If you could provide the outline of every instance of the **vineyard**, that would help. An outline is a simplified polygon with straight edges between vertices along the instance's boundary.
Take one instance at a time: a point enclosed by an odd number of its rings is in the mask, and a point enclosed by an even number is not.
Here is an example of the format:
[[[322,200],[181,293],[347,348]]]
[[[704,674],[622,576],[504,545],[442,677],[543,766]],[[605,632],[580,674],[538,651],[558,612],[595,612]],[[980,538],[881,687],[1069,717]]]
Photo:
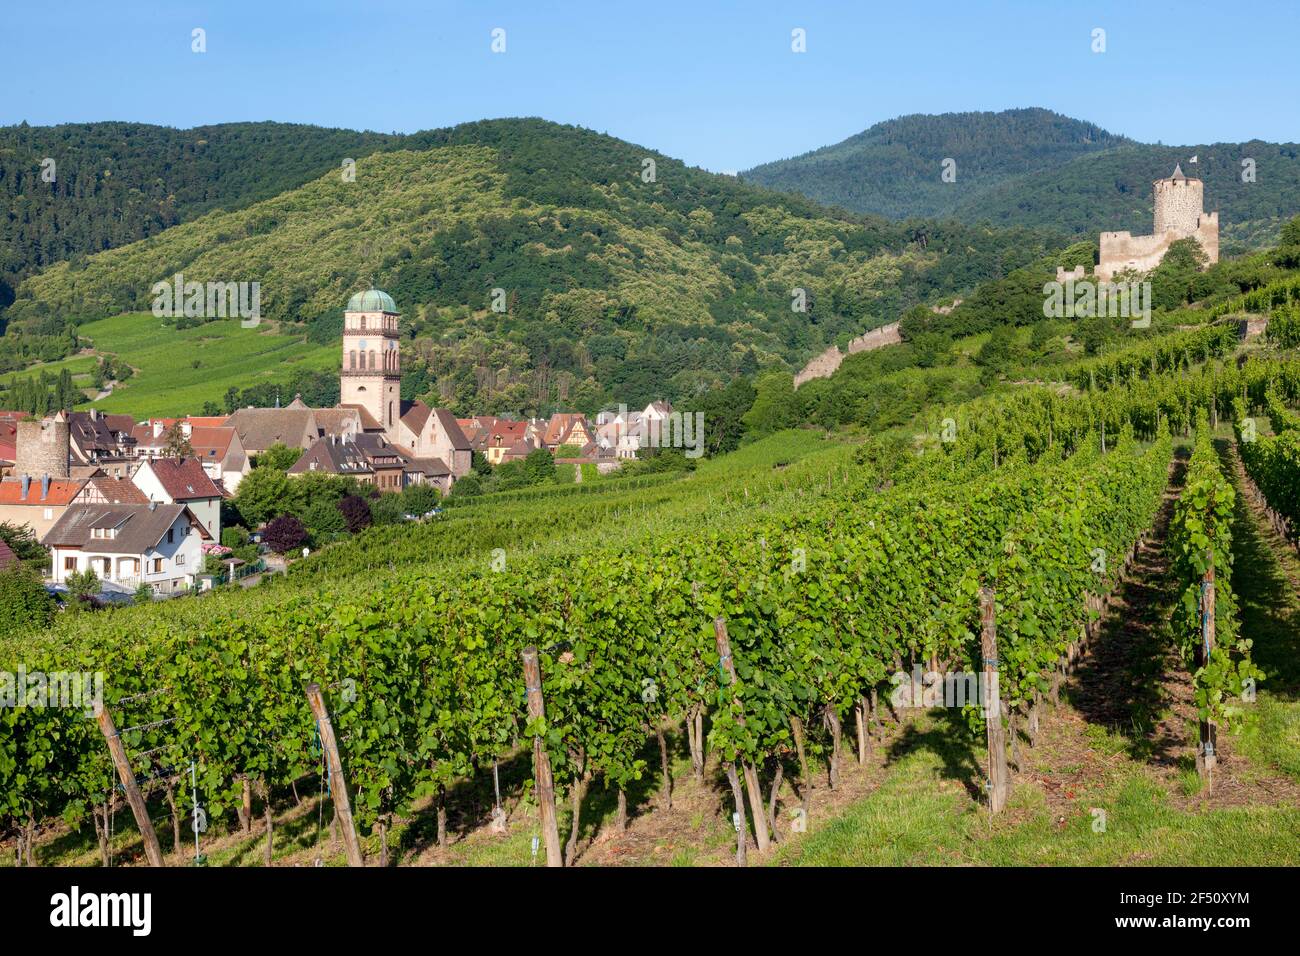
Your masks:
[[[628,794],[655,779],[658,807],[673,805],[672,740],[684,739],[694,785],[721,773],[725,813],[735,814],[737,860],[768,851],[785,825],[775,811],[783,784],[804,801],[822,774],[836,787],[853,737],[860,762],[898,717],[899,678],[917,669],[996,681],[998,706],[973,693],[948,733],[989,741],[980,786],[992,811],[1007,802],[1006,741],[1037,734],[1043,713],[1097,633],[1098,620],[1152,528],[1176,466],[1175,440],[1192,446],[1168,544],[1181,594],[1169,627],[1192,676],[1201,736],[1188,751],[1212,772],[1217,731],[1235,729],[1256,686],[1266,681],[1235,621],[1231,519],[1234,497],[1209,438],[1222,410],[1232,409],[1239,431],[1257,407],[1283,426],[1300,394],[1300,365],[1281,358],[1220,365],[1227,343],[1215,325],[1089,369],[1081,396],[1040,389],[933,412],[932,432],[845,445],[802,431],[775,437],[679,478],[504,501],[500,507],[464,506],[418,528],[378,529],[300,562],[282,583],[254,592],[69,619],[47,635],[0,647],[5,667],[31,672],[106,671],[105,708],[117,722],[118,767],[102,727],[78,710],[30,707],[0,709],[0,813],[17,835],[17,859],[30,862],[37,828],[53,819],[94,825],[102,862],[110,862],[114,815],[124,799],[121,770],[170,814],[173,839],[233,811],[248,825],[254,793],[264,803],[266,860],[271,862],[275,816],[301,788],[345,802],[345,827],[372,841],[386,863],[391,832],[423,805],[436,809],[438,841],[445,844],[447,794],[462,781],[492,779],[498,821],[501,766],[531,749],[531,773],[514,781],[521,801],[536,809],[546,862],[574,864],[585,801],[596,789],[616,795],[620,824],[628,815]],[[1280,513],[1295,506],[1295,430],[1238,442],[1249,473]],[[547,534],[579,517],[624,530],[601,538]],[[560,848],[554,792],[565,793],[571,830]],[[320,687],[317,714],[306,689]]]

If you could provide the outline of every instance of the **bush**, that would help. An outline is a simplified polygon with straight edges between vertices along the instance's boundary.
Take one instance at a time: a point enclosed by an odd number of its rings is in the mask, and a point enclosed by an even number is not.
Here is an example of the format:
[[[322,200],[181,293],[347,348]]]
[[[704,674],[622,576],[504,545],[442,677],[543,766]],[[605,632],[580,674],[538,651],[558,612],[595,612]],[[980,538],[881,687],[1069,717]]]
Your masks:
[[[477,496],[483,493],[482,485],[478,477],[472,474],[468,474],[458,479],[453,485],[451,491],[451,496],[460,498]]]
[[[437,506],[441,498],[441,493],[435,486],[427,484],[417,484],[407,487],[400,496],[402,506],[409,514],[422,515]]]
[[[263,540],[275,553],[284,554],[302,547],[308,538],[308,531],[299,519],[291,515],[282,515],[267,523]]]
[[[53,617],[56,605],[37,575],[27,569],[16,566],[0,571],[0,638],[36,631],[48,625]]]
[[[342,535],[347,529],[347,523],[336,502],[328,499],[317,499],[308,504],[302,515],[302,520],[313,540],[319,545]]]
[[[366,500],[358,496],[351,495],[341,499],[337,504],[337,509],[342,515],[346,523],[347,530],[353,534],[358,533],[371,525],[372,517],[370,506]]]

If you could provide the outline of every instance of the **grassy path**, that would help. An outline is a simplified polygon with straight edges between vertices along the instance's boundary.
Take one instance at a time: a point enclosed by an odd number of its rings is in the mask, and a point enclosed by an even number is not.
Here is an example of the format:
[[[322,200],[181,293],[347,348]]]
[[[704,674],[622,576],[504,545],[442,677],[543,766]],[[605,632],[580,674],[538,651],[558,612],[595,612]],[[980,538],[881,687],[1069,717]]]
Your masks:
[[[1225,439],[1220,445],[1221,455],[1238,491],[1233,533],[1235,558],[1233,582],[1238,595],[1242,632],[1253,640],[1253,658],[1268,676],[1259,689],[1256,709],[1258,721],[1241,736],[1241,751],[1258,766],[1283,773],[1300,783],[1300,558],[1291,544],[1275,533],[1264,515],[1264,503],[1247,480],[1233,444]]]

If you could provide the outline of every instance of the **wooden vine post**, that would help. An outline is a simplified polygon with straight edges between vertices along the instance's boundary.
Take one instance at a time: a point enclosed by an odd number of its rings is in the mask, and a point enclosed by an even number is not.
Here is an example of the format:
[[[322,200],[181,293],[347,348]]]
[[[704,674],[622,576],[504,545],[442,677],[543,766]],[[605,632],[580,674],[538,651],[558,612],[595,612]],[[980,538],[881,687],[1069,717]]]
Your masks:
[[[97,722],[106,740],[113,761],[138,827],[149,864],[154,867],[163,867],[164,863],[159,843],[147,811],[147,806],[138,786],[119,733],[107,707],[101,703],[98,707]]]
[[[1009,782],[1005,734],[1002,722],[1000,705],[996,699],[998,674],[998,659],[995,612],[995,596],[992,588],[986,586],[980,588],[981,616],[981,642],[985,699],[983,703],[986,719],[989,771],[989,796],[991,813],[998,813],[1004,808],[1008,794]]]
[[[319,684],[313,683],[307,687],[306,692],[313,715],[317,722],[319,734],[331,776],[330,791],[337,817],[342,829],[342,833],[348,865],[362,868],[365,864],[354,824],[344,772],[329,714],[324,702]]]
[[[546,850],[546,863],[548,867],[562,867],[564,863],[559,836],[555,802],[554,784],[550,760],[542,738],[536,735],[533,742],[533,759],[535,778],[535,792],[538,799],[541,821],[541,827]],[[541,676],[537,647],[531,645],[523,649],[522,657],[527,697],[528,716],[530,720],[545,718]]]
[[[759,850],[764,851],[770,847],[770,838],[767,827],[767,815],[764,810],[757,770],[752,763],[746,762],[743,767],[745,788],[748,792],[751,815],[753,819],[756,839]],[[728,684],[734,684],[737,677],[725,620],[722,616],[716,616],[714,622],[715,637],[720,666]],[[739,778],[734,761],[729,766],[727,772],[739,814],[740,828],[738,835],[737,862],[743,866],[745,862],[744,848],[746,821]],[[737,716],[738,725],[744,726],[743,716]]]
[[[1200,666],[1208,666],[1215,644],[1215,569],[1213,551],[1211,551],[1207,568],[1202,577],[1200,603],[1202,639],[1200,651]],[[1217,726],[1212,718],[1204,718],[1199,723],[1199,741],[1197,749],[1197,771],[1208,787],[1212,788],[1214,770],[1217,764]]]

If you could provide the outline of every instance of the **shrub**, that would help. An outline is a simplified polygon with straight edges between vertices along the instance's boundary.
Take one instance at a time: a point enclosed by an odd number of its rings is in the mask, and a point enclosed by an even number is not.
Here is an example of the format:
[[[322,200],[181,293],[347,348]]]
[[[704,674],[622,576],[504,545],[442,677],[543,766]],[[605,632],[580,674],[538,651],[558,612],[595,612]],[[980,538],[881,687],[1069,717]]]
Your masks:
[[[337,509],[342,515],[346,523],[347,530],[354,534],[358,533],[371,525],[372,517],[370,506],[366,500],[358,496],[351,495],[343,498],[337,503]]]
[[[41,629],[51,622],[55,609],[55,603],[36,574],[19,566],[0,571],[0,638]]]
[[[308,531],[299,519],[291,515],[282,515],[267,523],[263,540],[275,553],[284,554],[302,547],[308,538]]]

